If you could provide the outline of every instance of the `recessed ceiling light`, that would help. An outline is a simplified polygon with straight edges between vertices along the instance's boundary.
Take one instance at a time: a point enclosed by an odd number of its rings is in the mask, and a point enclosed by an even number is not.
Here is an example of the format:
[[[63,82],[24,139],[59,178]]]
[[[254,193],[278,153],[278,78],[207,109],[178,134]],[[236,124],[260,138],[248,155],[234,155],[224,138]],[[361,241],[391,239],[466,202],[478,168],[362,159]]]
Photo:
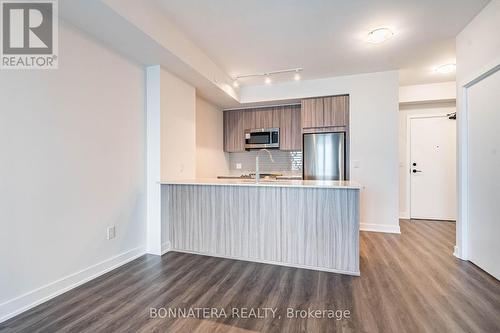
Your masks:
[[[239,87],[239,83],[237,79],[233,81],[233,85],[235,88]]]
[[[294,79],[295,81],[299,81],[301,78],[300,74],[297,72],[296,74],[295,72]]]
[[[383,42],[387,40],[393,36],[394,34],[390,29],[386,28],[380,28],[373,30],[368,34],[367,41],[374,44],[378,44]]]
[[[265,83],[266,84],[268,85],[271,84],[271,78],[267,75],[266,74]]]
[[[436,69],[435,67],[435,72],[442,74],[448,74],[454,72],[456,69],[456,64],[452,63],[448,63],[450,64],[445,64],[437,67]]]

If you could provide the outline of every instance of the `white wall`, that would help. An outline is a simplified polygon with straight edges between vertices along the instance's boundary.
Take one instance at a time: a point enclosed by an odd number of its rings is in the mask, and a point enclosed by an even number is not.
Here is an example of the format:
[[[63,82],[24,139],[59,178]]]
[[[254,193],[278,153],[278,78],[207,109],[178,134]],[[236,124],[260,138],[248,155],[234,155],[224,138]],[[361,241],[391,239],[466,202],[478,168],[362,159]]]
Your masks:
[[[154,254],[162,254],[169,249],[169,228],[165,216],[161,216],[163,201],[169,199],[164,195],[160,195],[161,190],[157,181],[166,180],[195,179],[196,175],[196,94],[195,88],[159,66],[152,66],[147,68],[148,97],[148,107],[147,112],[149,117],[148,126],[152,131],[148,134],[148,147],[151,151],[151,163],[158,163],[154,156],[159,153],[160,165],[160,179],[156,180],[157,174],[157,165],[148,165],[148,187],[151,191],[148,200],[148,252]],[[160,121],[159,127],[154,125],[159,114]],[[161,235],[159,240],[157,234]]]
[[[399,232],[399,200],[398,145],[398,74],[395,70],[386,72],[374,73],[288,83],[265,86],[242,87],[240,95],[243,103],[266,101],[276,101],[309,97],[343,94],[350,94],[350,118],[351,140],[350,154],[351,162],[350,178],[362,184],[364,188],[361,192],[361,229],[368,230],[394,232]]]
[[[196,93],[195,88],[163,69],[161,69],[160,79],[161,121],[161,180],[190,179],[195,178],[196,172],[196,111],[195,107],[196,103]]]
[[[399,211],[400,217],[406,219],[410,218],[409,206],[410,204],[410,199],[408,191],[409,189],[409,173],[410,165],[408,165],[407,156],[407,135],[408,131],[407,126],[407,121],[409,116],[418,115],[443,115],[456,112],[456,107],[455,102],[443,102],[441,103],[427,103],[407,105],[400,106],[399,119],[399,199]]]
[[[456,100],[456,84],[455,80],[450,82],[444,82],[440,83],[426,84],[403,86],[399,87],[399,103],[416,103],[431,102],[451,100]]]
[[[494,84],[490,84],[492,77],[487,78],[473,85],[465,91],[463,86],[486,71],[500,65],[500,39],[497,34],[500,29],[500,0],[493,0],[481,11],[457,37],[456,41],[457,59],[458,106],[459,134],[459,215],[457,230],[457,247],[455,251],[456,255],[464,259],[469,259],[467,231],[479,220],[483,224],[482,228],[489,228],[497,223],[498,215],[493,213],[498,206],[497,199],[500,195],[500,188],[497,181],[498,172],[491,173],[491,166],[499,163],[496,150],[500,141],[500,132],[491,124],[498,123],[497,113],[471,107],[468,111],[464,107],[463,94],[473,92],[480,96],[498,96],[499,86]],[[492,228],[484,231],[488,238],[482,241],[491,245],[490,253],[493,264],[490,268],[490,273],[496,270],[497,278],[500,271],[499,262],[495,256],[498,252],[492,244],[498,244],[498,237],[493,239],[489,238],[498,234],[496,230]],[[483,221],[484,217],[476,210],[468,208],[479,208],[473,205],[482,205],[490,214],[488,221]],[[478,160],[469,156],[467,152],[484,152],[484,148],[489,150],[489,154],[485,154]],[[481,184],[485,176],[489,176],[491,180],[488,186],[478,188],[473,186]],[[476,95],[468,95],[471,102]],[[475,171],[468,173],[468,167]],[[499,76],[499,72],[493,75]]]
[[[63,22],[59,30],[60,57],[58,70],[1,71],[0,79],[0,229],[0,321],[22,310],[93,276],[144,253],[145,239],[145,147],[144,72],[142,68],[130,62]],[[116,225],[116,239],[106,241],[106,226]]]
[[[492,0],[458,35],[456,39],[457,67],[457,83],[460,84],[467,80],[472,79],[480,71],[500,57],[500,39],[497,32],[500,31],[500,0]]]
[[[196,99],[196,178],[210,178],[229,173],[227,154],[223,150],[223,111],[218,107],[197,96]]]
[[[147,231],[146,235],[147,241],[147,253],[157,255],[161,255],[163,251],[163,238],[167,239],[168,233],[165,237],[162,233],[161,212],[161,162],[161,100],[160,87],[161,67],[157,65],[145,67],[146,77],[146,110],[147,136],[146,140],[147,148],[146,164],[147,172],[146,183],[147,193]],[[168,249],[168,243],[164,245]]]

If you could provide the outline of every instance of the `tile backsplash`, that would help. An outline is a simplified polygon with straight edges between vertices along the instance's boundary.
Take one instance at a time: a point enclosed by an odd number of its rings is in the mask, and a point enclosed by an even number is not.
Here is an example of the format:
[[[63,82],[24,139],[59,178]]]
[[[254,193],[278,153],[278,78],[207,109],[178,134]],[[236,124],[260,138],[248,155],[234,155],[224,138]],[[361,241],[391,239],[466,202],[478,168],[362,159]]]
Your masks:
[[[274,160],[273,164],[267,153],[261,152],[259,156],[259,164],[261,172],[279,172],[285,175],[302,175],[302,151],[292,151],[270,150]],[[255,158],[258,151],[247,151],[249,152],[233,153],[229,153],[229,170],[231,175],[247,174],[255,171]],[[236,164],[241,164],[241,169],[236,169]]]

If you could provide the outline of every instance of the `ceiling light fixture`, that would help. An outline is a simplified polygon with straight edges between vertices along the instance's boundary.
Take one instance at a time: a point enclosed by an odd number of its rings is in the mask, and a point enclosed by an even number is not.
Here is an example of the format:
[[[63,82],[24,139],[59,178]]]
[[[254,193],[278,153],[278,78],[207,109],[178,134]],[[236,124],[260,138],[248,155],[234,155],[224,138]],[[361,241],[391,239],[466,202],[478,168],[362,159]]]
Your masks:
[[[376,44],[382,43],[390,38],[395,34],[388,28],[378,28],[368,33],[367,41],[371,43]]]
[[[295,73],[293,77],[295,81],[297,81],[301,79],[300,72],[304,69],[302,68],[292,68],[294,69],[290,69],[274,71],[262,73],[248,74],[235,76],[233,80],[233,86],[237,88],[240,84],[240,79],[252,77],[265,77],[264,81],[267,85],[271,84],[272,81],[271,76],[281,74],[291,73]]]
[[[435,72],[439,73],[440,74],[448,74],[454,72],[456,69],[456,64],[454,63],[451,63],[447,64],[441,65],[435,68]]]

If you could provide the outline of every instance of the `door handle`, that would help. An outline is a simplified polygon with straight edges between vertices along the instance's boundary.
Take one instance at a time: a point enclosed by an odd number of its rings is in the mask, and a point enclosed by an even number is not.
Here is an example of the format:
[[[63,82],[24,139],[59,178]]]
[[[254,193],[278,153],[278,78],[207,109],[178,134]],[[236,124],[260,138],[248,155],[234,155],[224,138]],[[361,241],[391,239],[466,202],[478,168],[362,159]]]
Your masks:
[[[413,173],[417,173],[422,172],[421,170],[413,169],[412,171]]]

